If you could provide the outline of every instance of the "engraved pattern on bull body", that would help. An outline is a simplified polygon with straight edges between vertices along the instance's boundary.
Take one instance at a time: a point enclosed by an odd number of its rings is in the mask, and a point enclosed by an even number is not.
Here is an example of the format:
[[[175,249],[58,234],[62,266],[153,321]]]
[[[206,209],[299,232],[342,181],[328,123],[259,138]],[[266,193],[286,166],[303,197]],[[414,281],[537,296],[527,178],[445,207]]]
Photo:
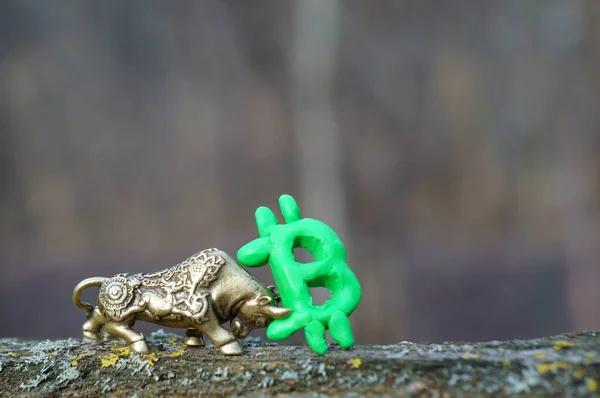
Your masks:
[[[151,319],[156,322],[169,321],[179,322],[186,318],[198,325],[209,320],[206,316],[209,307],[207,290],[212,282],[217,279],[219,272],[226,261],[223,257],[217,254],[218,250],[214,249],[208,249],[194,255],[182,262],[170,268],[153,273],[141,274],[118,274],[103,283],[99,295],[103,315],[116,321],[121,321],[136,313],[143,312]],[[205,291],[197,291],[200,287]]]

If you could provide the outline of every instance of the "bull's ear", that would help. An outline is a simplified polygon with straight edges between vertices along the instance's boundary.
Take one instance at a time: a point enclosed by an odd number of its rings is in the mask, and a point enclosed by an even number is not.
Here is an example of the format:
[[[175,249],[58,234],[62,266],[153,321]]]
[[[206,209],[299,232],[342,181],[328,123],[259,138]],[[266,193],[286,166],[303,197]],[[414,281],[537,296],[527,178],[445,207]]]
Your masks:
[[[257,304],[260,306],[266,306],[271,303],[272,299],[271,297],[267,296],[260,296],[257,300]]]
[[[286,318],[292,311],[291,309],[272,306],[266,306],[261,308],[261,310],[262,314],[271,319],[279,319]]]

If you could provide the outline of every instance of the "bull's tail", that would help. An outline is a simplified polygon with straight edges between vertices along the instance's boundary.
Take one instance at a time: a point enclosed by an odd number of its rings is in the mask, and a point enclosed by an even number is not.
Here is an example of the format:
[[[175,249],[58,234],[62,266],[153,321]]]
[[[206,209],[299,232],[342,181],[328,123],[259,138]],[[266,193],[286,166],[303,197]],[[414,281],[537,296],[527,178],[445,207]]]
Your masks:
[[[88,278],[82,281],[74,288],[72,298],[74,304],[79,308],[84,309],[87,318],[93,309],[92,305],[86,302],[81,302],[80,297],[83,291],[90,287],[99,286],[109,278],[102,277],[91,277],[93,278]]]

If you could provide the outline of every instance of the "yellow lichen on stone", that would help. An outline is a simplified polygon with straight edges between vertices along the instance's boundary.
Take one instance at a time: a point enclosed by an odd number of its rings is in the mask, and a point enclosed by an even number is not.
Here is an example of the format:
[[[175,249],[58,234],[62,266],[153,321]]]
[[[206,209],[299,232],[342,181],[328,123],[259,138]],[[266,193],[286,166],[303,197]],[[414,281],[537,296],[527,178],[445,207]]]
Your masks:
[[[119,355],[112,353],[101,357],[101,366],[104,368],[114,366],[119,361],[120,357]]]
[[[52,357],[56,356],[56,353],[46,353],[45,356],[48,357]]]
[[[594,359],[595,357],[595,353],[589,352],[585,354],[586,357],[590,359]]]
[[[538,365],[537,369],[540,374],[546,374],[552,371],[559,369],[567,369],[571,366],[568,363],[564,362],[547,362],[549,363],[545,363]]]
[[[71,365],[73,366],[77,366],[80,360],[91,355],[88,353],[83,353],[81,354],[76,356],[72,356],[71,359],[72,360]]]
[[[580,368],[579,368],[574,371],[573,376],[578,379],[582,379],[586,374],[587,373],[584,369]]]
[[[587,388],[590,393],[596,392],[598,388],[598,382],[595,380],[590,378],[590,379],[587,380],[586,385]]]
[[[346,362],[356,368],[359,368],[362,364],[362,360],[359,358],[354,358],[349,360]]]
[[[565,340],[559,340],[555,342],[554,347],[553,345],[554,350],[558,350],[570,348],[574,346],[574,344]]]
[[[547,357],[547,355],[543,353],[536,353],[532,355],[533,358],[538,359],[543,359]]]
[[[17,355],[17,353],[15,352],[8,352],[6,355],[9,357],[16,357]]]
[[[502,365],[507,366],[511,364],[511,361],[509,359],[505,359],[502,361]]]
[[[461,356],[462,359],[476,359],[480,357],[476,354],[472,354],[466,353]]]
[[[130,357],[132,350],[127,346],[117,346],[115,345],[111,348],[118,353],[113,353],[105,355],[100,357],[101,361],[102,367],[107,367],[114,366],[120,358]]]
[[[159,360],[159,357],[154,353],[149,353],[148,356],[147,363],[152,366]]]
[[[179,338],[175,336],[171,336],[167,338],[167,342],[171,344],[173,344],[177,343],[178,339]]]
[[[115,351],[117,351],[119,356],[122,357],[126,357],[130,356],[131,352],[132,352],[130,347],[128,346],[114,346],[111,348]]]
[[[181,356],[185,351],[185,349],[181,349],[169,354],[165,354],[165,356],[170,357],[172,358]]]

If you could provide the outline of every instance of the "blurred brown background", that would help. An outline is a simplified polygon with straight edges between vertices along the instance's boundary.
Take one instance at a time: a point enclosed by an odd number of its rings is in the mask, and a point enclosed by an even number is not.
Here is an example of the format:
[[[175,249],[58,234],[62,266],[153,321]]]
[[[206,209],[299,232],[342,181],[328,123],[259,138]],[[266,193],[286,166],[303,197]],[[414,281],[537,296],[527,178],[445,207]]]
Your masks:
[[[73,286],[84,277],[158,270],[177,263],[198,250],[215,246],[235,255],[239,247],[256,237],[254,210],[261,204],[277,209],[278,195],[289,192],[297,198],[305,215],[327,221],[347,243],[350,263],[362,282],[365,296],[352,318],[358,343],[389,343],[404,340],[479,340],[537,336],[572,330],[600,328],[600,4],[595,1],[510,0],[412,1],[385,0],[219,1],[64,1],[2,0],[0,12],[0,336],[47,337],[79,336],[84,314],[69,301]],[[269,283],[269,268],[251,271]]]

